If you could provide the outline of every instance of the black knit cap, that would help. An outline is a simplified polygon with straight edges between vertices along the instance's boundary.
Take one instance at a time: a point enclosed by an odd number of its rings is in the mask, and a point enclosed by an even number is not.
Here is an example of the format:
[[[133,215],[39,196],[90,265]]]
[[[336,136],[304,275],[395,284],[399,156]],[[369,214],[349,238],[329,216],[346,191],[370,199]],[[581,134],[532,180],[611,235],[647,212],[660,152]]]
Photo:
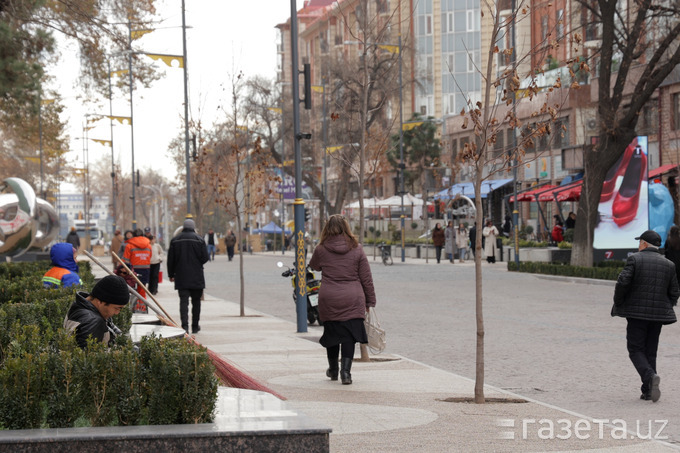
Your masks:
[[[97,282],[91,291],[90,296],[98,299],[102,302],[117,305],[127,305],[129,298],[128,286],[126,282],[122,277],[115,275],[108,275]]]

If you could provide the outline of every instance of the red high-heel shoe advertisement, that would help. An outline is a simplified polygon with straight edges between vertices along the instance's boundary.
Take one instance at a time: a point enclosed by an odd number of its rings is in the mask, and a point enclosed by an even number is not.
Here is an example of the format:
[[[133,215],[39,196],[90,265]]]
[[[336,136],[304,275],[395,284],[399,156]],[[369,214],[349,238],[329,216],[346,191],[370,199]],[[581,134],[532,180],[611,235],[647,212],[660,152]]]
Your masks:
[[[647,230],[649,226],[648,211],[648,142],[646,136],[639,136],[634,139],[626,149],[624,153],[608,172],[603,185],[598,211],[600,220],[595,230],[593,247],[600,250],[627,249],[636,249],[637,245],[633,238],[641,231]]]

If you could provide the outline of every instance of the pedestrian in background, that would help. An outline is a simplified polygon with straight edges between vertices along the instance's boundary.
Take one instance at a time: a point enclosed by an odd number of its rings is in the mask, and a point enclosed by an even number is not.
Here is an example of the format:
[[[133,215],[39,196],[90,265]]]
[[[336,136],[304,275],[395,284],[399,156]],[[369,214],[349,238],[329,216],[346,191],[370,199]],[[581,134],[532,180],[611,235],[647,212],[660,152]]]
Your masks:
[[[497,228],[493,224],[492,220],[487,220],[486,225],[483,230],[482,233],[485,240],[484,251],[486,258],[488,263],[495,263],[496,259],[495,260],[496,248],[497,248],[496,239],[499,233]]]
[[[216,237],[213,228],[209,229],[204,238],[205,243],[206,241],[208,255],[211,261],[214,261],[215,254],[216,248]]]
[[[114,233],[111,243],[110,248],[110,253],[114,269],[118,264],[118,262],[114,256],[114,252],[120,256],[123,256],[119,252],[124,241],[121,231],[117,229]]]
[[[559,217],[560,216],[555,216],[555,223],[552,230],[551,234],[551,238],[557,245],[564,240],[564,235],[563,237],[564,229],[563,224]]]
[[[611,311],[611,316],[619,316],[627,319],[627,328],[626,335],[629,357],[640,376],[642,382],[640,399],[656,402],[660,397],[660,378],[657,373],[657,366],[656,362],[659,338],[662,326],[676,322],[676,316],[673,308],[677,303],[680,292],[674,264],[659,253],[661,238],[654,230],[647,230],[635,239],[639,241],[638,252],[632,254],[628,257],[624,268],[618,277],[614,293],[614,304]]]
[[[452,264],[454,261],[454,253],[455,235],[455,231],[453,225],[453,221],[449,220],[445,232],[445,252],[447,257]]]
[[[438,221],[432,231],[432,239],[435,250],[436,257],[437,263],[440,263],[442,248],[444,247],[446,238],[445,237],[445,233],[441,226],[441,225]]]
[[[565,220],[565,229],[571,229],[575,228],[576,214],[573,212],[569,212],[568,216]]]
[[[510,215],[506,215],[505,217],[505,221],[502,227],[502,231],[503,235],[504,236],[509,238],[511,234],[512,228],[512,219]]]
[[[150,242],[141,229],[136,229],[133,233],[133,237],[128,240],[126,244],[123,256],[123,261],[128,265],[132,265],[140,281],[146,286],[149,282],[151,256],[152,252]],[[148,313],[148,307],[140,298],[133,308],[133,312]],[[146,290],[140,285],[137,290],[142,298],[146,298]]]
[[[668,235],[665,245],[664,256],[675,264],[676,268],[676,276],[680,285],[680,227],[673,225],[670,229]]]
[[[342,215],[332,215],[325,224],[321,234],[319,245],[315,249],[309,264],[310,268],[323,272],[319,293],[319,317],[323,323],[324,333],[318,342],[326,348],[329,367],[325,374],[332,380],[337,380],[339,371],[342,384],[352,384],[351,369],[356,343],[367,344],[368,340],[364,325],[364,320],[368,308],[377,305],[370,266],[363,249],[352,232],[347,220]],[[339,353],[341,357],[341,365],[338,371],[338,357]]]
[[[466,253],[467,253],[469,237],[468,236],[468,231],[463,223],[459,223],[458,228],[456,232],[456,245],[458,250],[459,258],[459,262],[464,262]]]
[[[227,251],[228,259],[230,261],[232,261],[234,254],[234,249],[237,239],[233,231],[231,230],[230,229],[225,237],[225,243]]]
[[[80,246],[80,238],[77,233],[75,227],[71,227],[70,231],[67,235],[65,239],[65,242],[70,244],[77,250],[79,250]]]
[[[149,285],[148,286],[149,291],[152,295],[156,295],[158,291],[159,277],[160,267],[163,260],[164,254],[163,250],[160,244],[158,244],[155,237],[153,235],[149,236],[152,253],[151,255],[150,266]]]
[[[180,315],[182,327],[188,334],[189,323],[188,310],[190,299],[192,307],[192,315],[191,319],[192,333],[198,333],[200,329],[201,298],[205,287],[205,282],[203,265],[208,262],[209,258],[205,241],[195,231],[195,224],[193,220],[187,218],[184,222],[182,231],[171,240],[167,256],[167,265],[168,277],[178,292],[180,300]]]
[[[473,258],[476,252],[476,246],[477,226],[475,221],[473,225],[470,229],[469,232],[470,248],[473,256]],[[482,249],[484,245],[485,244],[482,244]]]
[[[133,231],[131,230],[126,230],[123,237],[123,241],[118,252],[118,256],[122,259],[122,258],[124,254],[127,243],[133,236]]]

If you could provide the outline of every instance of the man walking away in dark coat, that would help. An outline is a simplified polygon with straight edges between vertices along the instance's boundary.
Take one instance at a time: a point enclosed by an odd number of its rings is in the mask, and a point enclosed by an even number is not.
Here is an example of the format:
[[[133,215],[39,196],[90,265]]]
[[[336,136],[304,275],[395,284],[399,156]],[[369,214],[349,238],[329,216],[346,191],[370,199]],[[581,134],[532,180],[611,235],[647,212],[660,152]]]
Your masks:
[[[67,235],[65,241],[65,242],[69,243],[77,250],[79,250],[80,246],[80,239],[76,231],[76,227],[71,227],[70,231]]]
[[[656,360],[660,333],[662,325],[677,322],[673,308],[677,303],[680,293],[674,264],[659,253],[661,238],[654,230],[648,230],[634,239],[639,240],[639,251],[629,256],[623,269],[619,275],[615,288],[613,305],[611,315],[627,318],[627,347],[630,359],[641,377],[641,399],[656,402],[660,397],[659,383],[660,379],[657,373]]]
[[[207,248],[204,240],[195,231],[195,224],[193,220],[185,219],[182,232],[173,238],[170,243],[167,255],[167,263],[168,277],[178,292],[180,299],[180,315],[182,327],[188,333],[189,322],[188,317],[188,307],[190,297],[192,306],[192,333],[197,333],[201,330],[199,325],[201,306],[201,299],[205,285],[203,265],[209,260]]]

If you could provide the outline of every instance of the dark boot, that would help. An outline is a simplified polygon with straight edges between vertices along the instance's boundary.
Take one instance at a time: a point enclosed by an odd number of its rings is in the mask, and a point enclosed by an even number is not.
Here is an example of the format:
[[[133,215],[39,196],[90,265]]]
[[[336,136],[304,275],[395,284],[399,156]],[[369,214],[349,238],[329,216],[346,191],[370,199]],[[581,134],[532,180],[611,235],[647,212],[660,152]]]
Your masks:
[[[341,380],[343,385],[347,385],[352,384],[352,379],[350,374],[353,358],[341,357],[341,365],[340,374]]]
[[[337,357],[333,359],[329,358],[328,359],[329,367],[326,372],[326,376],[330,378],[333,382],[338,380],[338,376],[339,370]]]

